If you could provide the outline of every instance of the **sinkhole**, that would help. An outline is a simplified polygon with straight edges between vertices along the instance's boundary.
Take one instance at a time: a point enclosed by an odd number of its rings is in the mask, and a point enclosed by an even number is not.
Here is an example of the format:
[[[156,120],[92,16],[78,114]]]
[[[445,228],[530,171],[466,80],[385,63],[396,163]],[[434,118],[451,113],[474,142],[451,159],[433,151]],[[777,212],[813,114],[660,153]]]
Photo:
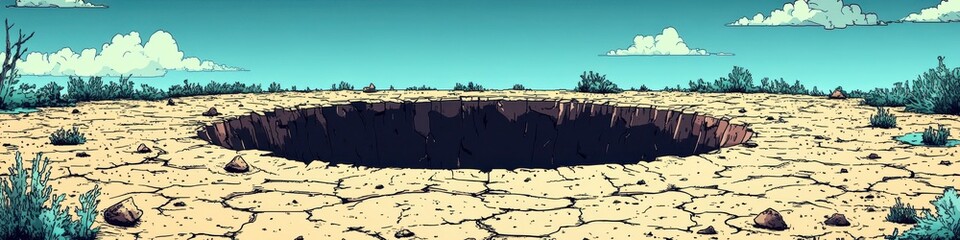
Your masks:
[[[236,150],[254,149],[270,151],[276,156],[306,162],[317,160],[337,164],[352,164],[358,166],[433,169],[478,169],[555,168],[565,166],[607,164],[629,164],[653,160],[660,156],[689,156],[743,143],[754,134],[744,125],[730,124],[727,120],[691,113],[645,107],[632,107],[573,101],[477,101],[451,100],[430,102],[376,103],[358,102],[334,106],[292,109],[279,109],[261,114],[253,113],[203,127],[198,132],[199,137],[214,144]]]

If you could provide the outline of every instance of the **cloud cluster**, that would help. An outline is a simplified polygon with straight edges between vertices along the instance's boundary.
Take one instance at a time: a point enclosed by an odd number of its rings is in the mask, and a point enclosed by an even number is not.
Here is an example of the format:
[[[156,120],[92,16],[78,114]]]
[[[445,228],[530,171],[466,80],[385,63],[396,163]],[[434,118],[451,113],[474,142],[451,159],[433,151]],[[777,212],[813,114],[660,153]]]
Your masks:
[[[871,13],[863,13],[859,5],[854,4],[844,5],[842,0],[798,0],[793,3],[788,3],[784,4],[783,8],[772,11],[767,17],[760,13],[751,18],[744,17],[730,24],[732,26],[822,26],[827,29],[842,29],[848,26],[869,25],[884,25],[885,23],[878,20],[878,15]]]
[[[162,76],[169,71],[243,71],[243,69],[224,65],[194,57],[184,57],[172,35],[164,31],[156,31],[144,45],[138,32],[132,32],[126,35],[119,34],[114,37],[111,42],[103,45],[101,52],[94,48],[84,49],[78,53],[69,48],[65,48],[53,53],[45,53],[33,52],[26,55],[17,65],[19,74],[33,76],[112,76],[131,75],[137,77],[155,77]],[[0,53],[0,59],[5,54]]]
[[[654,36],[647,36],[639,35],[635,36],[632,45],[625,49],[617,49],[607,52],[605,56],[709,56],[712,54],[703,49],[692,49],[688,47],[675,28],[669,27],[664,29],[661,34]]]
[[[39,8],[103,8],[107,6],[102,5],[98,5],[85,2],[85,0],[16,0],[14,7]]]
[[[902,19],[900,21],[911,22],[960,22],[960,0],[946,0],[943,1],[935,7],[927,8],[922,10],[918,13],[913,13]]]

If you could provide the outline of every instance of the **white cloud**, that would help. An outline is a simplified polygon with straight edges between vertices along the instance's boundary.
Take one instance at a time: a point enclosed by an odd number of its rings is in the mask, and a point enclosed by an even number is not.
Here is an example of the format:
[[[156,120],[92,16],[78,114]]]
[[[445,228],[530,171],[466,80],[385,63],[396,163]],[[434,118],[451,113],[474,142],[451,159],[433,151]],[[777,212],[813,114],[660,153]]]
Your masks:
[[[943,1],[935,7],[927,8],[920,11],[920,13],[913,13],[902,19],[900,21],[913,22],[960,22],[960,0],[946,0]]]
[[[33,52],[26,55],[18,64],[17,68],[21,75],[41,76],[109,76],[132,75],[138,77],[155,77],[162,76],[169,71],[243,71],[241,68],[227,66],[193,57],[184,57],[172,35],[163,31],[156,31],[144,45],[138,32],[132,32],[126,35],[119,34],[114,37],[111,42],[103,45],[101,52],[94,48],[84,49],[78,53],[69,48],[65,48],[53,53],[45,53]],[[4,54],[0,53],[0,59]]]
[[[16,4],[12,7],[22,7],[45,8],[103,8],[107,6],[102,5],[98,5],[85,2],[85,0],[16,0]]]
[[[647,36],[639,35],[635,36],[632,45],[625,49],[617,49],[609,51],[604,55],[608,56],[697,56],[709,56],[712,54],[703,49],[690,49],[679,35],[676,29],[672,27],[664,28],[661,34],[654,36]],[[723,56],[728,56],[733,54],[726,54]]]
[[[842,0],[798,0],[793,3],[789,3],[784,4],[783,8],[772,11],[767,17],[760,13],[751,18],[744,17],[730,24],[732,26],[822,26],[827,29],[846,28],[847,26],[868,25],[882,25],[886,24],[878,20],[878,16],[873,13],[863,13],[859,5],[856,4],[844,5]]]

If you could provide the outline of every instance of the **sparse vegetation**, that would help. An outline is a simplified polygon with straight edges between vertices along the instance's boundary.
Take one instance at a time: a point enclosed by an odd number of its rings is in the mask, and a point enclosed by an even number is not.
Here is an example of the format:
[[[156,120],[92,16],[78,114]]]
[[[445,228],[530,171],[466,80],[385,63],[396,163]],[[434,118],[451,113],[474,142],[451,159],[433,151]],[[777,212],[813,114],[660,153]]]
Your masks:
[[[760,86],[755,86],[753,82],[753,77],[749,70],[735,65],[727,77],[722,77],[712,82],[707,82],[702,79],[688,82],[689,88],[685,89],[679,86],[675,88],[668,87],[663,90],[668,91],[685,91],[707,93],[759,93],[784,94],[823,96],[827,94],[815,88],[809,90],[798,80],[791,84],[781,78],[777,79],[764,78],[760,80]]]
[[[877,113],[870,117],[870,126],[873,127],[888,129],[891,128],[896,128],[897,124],[896,122],[897,120],[896,116],[895,116],[884,108],[882,107],[877,107]]]
[[[630,91],[638,91],[642,92],[653,91],[645,85],[642,85],[638,88],[631,88]]]
[[[512,90],[530,90],[524,86],[525,85],[520,84],[516,84],[512,86]]]
[[[18,107],[19,106],[11,106],[10,101],[17,89],[19,77],[17,65],[22,59],[23,55],[27,52],[27,48],[22,46],[34,36],[34,33],[24,34],[20,30],[17,39],[13,40],[10,31],[13,29],[14,25],[5,20],[5,32],[6,42],[3,61],[0,64],[0,109],[6,109]]]
[[[949,129],[942,125],[938,125],[938,128],[929,127],[923,132],[922,139],[922,143],[926,145],[933,146],[943,146],[947,144],[950,134]]]
[[[456,83],[453,90],[460,91],[485,91],[485,89],[482,85],[478,84],[475,83],[471,81],[472,82],[468,82],[468,84]]]
[[[864,95],[864,103],[873,106],[905,106],[906,111],[922,113],[951,114],[960,115],[960,67],[951,70],[944,63],[945,58],[941,56],[938,59],[938,67],[929,70],[918,77],[911,86],[906,82],[896,84],[892,89],[878,88]]]
[[[26,240],[55,239],[96,239],[100,227],[92,228],[97,214],[96,208],[99,203],[99,185],[79,196],[80,207],[75,207],[76,221],[70,214],[70,209],[61,205],[65,198],[66,194],[52,194],[53,189],[48,184],[50,173],[49,159],[38,154],[32,162],[32,167],[28,170],[24,168],[22,156],[18,151],[15,155],[14,166],[9,168],[10,175],[5,179],[0,179],[0,239],[22,239]],[[49,201],[50,205],[44,205]]]
[[[955,240],[960,239],[960,196],[954,188],[950,187],[945,190],[942,196],[937,197],[934,201],[931,202],[936,210],[936,215],[929,210],[925,210],[922,218],[916,218],[916,225],[900,234],[899,229],[895,229],[892,235],[885,238],[891,240]]]
[[[354,86],[351,84],[344,81],[342,81],[338,84],[333,84],[330,90],[333,91],[350,90],[354,90]]]
[[[438,90],[435,88],[424,85],[420,86],[414,86],[406,88],[405,90]]]
[[[575,91],[579,92],[594,93],[619,93],[624,91],[614,83],[606,78],[606,75],[601,75],[592,71],[588,71],[590,72],[585,72],[580,76],[581,80],[576,87]]]
[[[48,137],[53,145],[79,145],[85,143],[86,139],[76,126],[69,130],[65,130],[62,128],[57,130]]]
[[[889,222],[907,224],[912,224],[916,223],[917,219],[916,210],[909,204],[903,204],[900,199],[901,198],[896,198],[895,204],[889,208],[889,212],[886,219]]]
[[[283,91],[283,90],[280,84],[276,82],[272,82],[269,86],[267,91],[272,93],[279,92]]]

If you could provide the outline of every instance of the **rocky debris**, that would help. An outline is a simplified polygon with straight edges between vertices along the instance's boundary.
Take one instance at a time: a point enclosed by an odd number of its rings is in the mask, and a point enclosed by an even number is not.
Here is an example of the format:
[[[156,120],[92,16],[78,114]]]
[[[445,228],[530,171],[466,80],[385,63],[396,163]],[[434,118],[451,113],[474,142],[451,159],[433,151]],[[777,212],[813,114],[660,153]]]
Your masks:
[[[640,180],[635,184],[640,185],[646,185],[646,184],[645,180]]]
[[[166,105],[169,106],[175,106],[176,104],[172,99],[168,99]]]
[[[152,150],[144,144],[142,143],[137,147],[136,152],[139,153],[147,153],[152,152]]]
[[[103,216],[106,222],[113,225],[128,227],[135,226],[139,222],[140,218],[143,214],[143,211],[136,206],[132,198],[128,198],[111,206],[104,210]]]
[[[826,220],[824,222],[825,225],[832,226],[849,226],[851,225],[849,221],[847,220],[843,214],[835,213]]]
[[[713,235],[718,233],[714,228],[713,226],[708,226],[708,227],[697,231],[696,233],[698,234],[707,235]]]
[[[375,189],[379,189],[377,190],[382,189],[385,187],[381,184],[379,184],[375,186]]]
[[[297,237],[293,239],[295,240],[304,240],[304,237],[302,236],[297,236]]]
[[[5,147],[9,147],[13,145],[8,143],[7,143],[3,143],[2,146]]]
[[[249,166],[245,160],[240,156],[235,156],[230,162],[225,165],[224,169],[229,172],[234,173],[243,173],[249,171]]]
[[[402,229],[394,234],[394,237],[399,238],[403,238],[412,237],[416,235],[411,231],[407,229]]]
[[[748,142],[744,142],[743,145],[748,148],[753,148],[758,147],[758,144],[752,141],[746,141]]]
[[[89,153],[83,152],[77,152],[76,155],[76,157],[89,157],[92,155],[87,154]]]
[[[941,165],[948,166],[952,165],[952,162],[945,160],[941,161],[939,164]]]
[[[372,83],[371,82],[368,86],[364,87],[363,87],[362,91],[365,93],[372,93],[377,92],[376,86]]]
[[[767,117],[766,120],[768,121],[772,121],[777,119],[773,117],[772,117]]]
[[[737,111],[740,113],[745,113],[748,111],[746,109],[742,108]]]
[[[760,228],[779,231],[789,228],[783,219],[781,214],[777,211],[771,208],[768,208],[759,214],[754,220],[755,226]]]
[[[879,159],[881,158],[878,154],[874,153],[872,153],[867,156],[868,159]]]
[[[245,106],[243,104],[239,104],[238,107],[242,107],[241,108]]]
[[[836,89],[830,94],[828,98],[831,99],[845,99],[848,97],[846,96],[845,96],[841,90],[842,89]]]
[[[848,169],[844,168],[841,168],[839,172],[842,173],[847,173],[849,172]]]
[[[74,109],[70,112],[73,114],[79,114],[81,113],[78,109]]]
[[[187,205],[184,202],[180,201],[176,202],[173,205],[176,207],[184,207]]]
[[[202,116],[216,116],[221,115],[215,107],[211,107],[206,111],[202,113]]]

